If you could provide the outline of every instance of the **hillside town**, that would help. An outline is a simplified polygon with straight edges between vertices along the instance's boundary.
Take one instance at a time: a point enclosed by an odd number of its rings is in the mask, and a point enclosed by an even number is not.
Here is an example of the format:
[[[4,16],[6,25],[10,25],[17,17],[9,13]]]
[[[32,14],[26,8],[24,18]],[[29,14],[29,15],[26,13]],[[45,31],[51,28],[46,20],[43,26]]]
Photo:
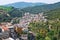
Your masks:
[[[60,40],[60,0],[0,0],[0,40]]]
[[[28,40],[28,32],[32,33],[34,32],[29,31],[28,26],[29,28],[29,23],[32,22],[37,22],[41,21],[46,22],[48,20],[44,18],[46,17],[42,14],[44,13],[35,14],[25,13],[23,17],[21,18],[20,19],[19,23],[15,24],[11,24],[14,22],[10,23],[12,22],[8,23],[10,22],[4,22],[0,23],[0,39],[1,39],[5,40],[6,38],[6,40],[11,37],[12,38],[15,40],[20,40],[18,39],[23,40]],[[25,34],[23,33],[22,32],[22,31],[26,33]],[[21,35],[16,35],[19,34]],[[18,36],[20,37],[17,37]]]

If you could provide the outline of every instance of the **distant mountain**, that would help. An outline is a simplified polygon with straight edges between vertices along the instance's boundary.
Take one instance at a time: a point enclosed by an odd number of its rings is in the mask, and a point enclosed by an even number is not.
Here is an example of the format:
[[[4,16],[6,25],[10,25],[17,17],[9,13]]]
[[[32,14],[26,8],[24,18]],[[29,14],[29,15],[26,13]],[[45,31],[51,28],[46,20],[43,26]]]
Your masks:
[[[36,13],[44,12],[52,10],[58,8],[60,8],[60,2],[53,4],[48,4],[39,6],[29,7],[27,7],[20,10],[24,12]]]
[[[4,6],[12,6],[16,8],[22,8],[34,6],[43,5],[46,3],[34,3],[22,2],[15,2],[17,3],[8,4]]]

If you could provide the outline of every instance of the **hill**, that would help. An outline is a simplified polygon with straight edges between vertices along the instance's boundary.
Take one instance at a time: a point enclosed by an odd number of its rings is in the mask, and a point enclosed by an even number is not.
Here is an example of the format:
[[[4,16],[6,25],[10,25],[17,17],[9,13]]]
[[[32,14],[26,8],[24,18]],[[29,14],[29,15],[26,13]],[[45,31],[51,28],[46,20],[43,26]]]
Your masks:
[[[59,19],[60,21],[60,8],[56,8],[58,9],[51,10],[47,12],[45,12],[45,15],[47,15],[47,19],[54,20]]]
[[[16,8],[15,8],[11,6],[10,7],[0,6],[0,22],[10,22],[12,19],[18,17],[16,18],[21,17],[22,17],[22,12],[18,10],[20,9]]]
[[[14,3],[5,5],[2,6],[12,6],[16,8],[22,8],[29,7],[41,5],[44,5],[46,3],[34,3],[22,2],[18,2]]]
[[[10,6],[11,7],[0,6],[0,10],[5,10],[7,12],[11,11],[14,7]]]
[[[44,12],[52,10],[58,8],[60,8],[60,2],[53,4],[48,4],[39,6],[29,7],[21,9],[21,11],[25,12],[36,13]]]

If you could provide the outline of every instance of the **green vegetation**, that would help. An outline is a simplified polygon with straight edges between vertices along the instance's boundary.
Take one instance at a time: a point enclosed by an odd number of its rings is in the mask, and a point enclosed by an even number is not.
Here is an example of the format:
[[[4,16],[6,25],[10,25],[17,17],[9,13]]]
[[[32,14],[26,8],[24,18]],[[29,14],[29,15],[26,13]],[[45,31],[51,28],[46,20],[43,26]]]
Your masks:
[[[44,23],[45,22],[32,22],[28,25],[30,26],[29,29],[31,31],[36,34],[36,40],[60,40],[60,21],[55,20],[57,21],[52,20],[55,22],[49,22],[49,19],[48,21]],[[51,26],[50,27],[50,25],[51,25]]]
[[[18,17],[22,17],[22,12],[19,11],[19,9],[12,7],[10,7],[0,6],[0,22],[9,22],[14,18]]]
[[[12,10],[14,8],[10,6],[11,7],[0,6],[0,11],[2,9],[8,12]]]
[[[29,24],[30,28],[28,29],[36,34],[36,40],[60,40],[60,8],[56,8],[58,9],[51,10],[47,12],[44,13],[44,15],[48,17],[45,17],[49,20],[48,21],[44,23],[45,22],[32,22]]]
[[[8,12],[14,9],[12,8],[14,7],[10,7],[0,6],[0,22],[10,22],[12,18]]]
[[[47,18],[52,20],[53,18],[53,20],[58,19],[59,21],[60,17],[60,8],[56,8],[58,9],[51,10],[47,12],[45,12],[45,15],[49,16]]]

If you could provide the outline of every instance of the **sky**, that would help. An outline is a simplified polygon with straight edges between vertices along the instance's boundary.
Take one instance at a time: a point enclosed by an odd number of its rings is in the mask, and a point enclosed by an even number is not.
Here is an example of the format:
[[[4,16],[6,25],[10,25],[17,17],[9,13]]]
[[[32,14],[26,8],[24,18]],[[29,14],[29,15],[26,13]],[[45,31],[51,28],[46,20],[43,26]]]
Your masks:
[[[11,4],[9,3],[21,2],[28,2],[37,3],[35,2],[45,3],[52,4],[53,3],[60,2],[60,0],[0,0],[0,5]]]

